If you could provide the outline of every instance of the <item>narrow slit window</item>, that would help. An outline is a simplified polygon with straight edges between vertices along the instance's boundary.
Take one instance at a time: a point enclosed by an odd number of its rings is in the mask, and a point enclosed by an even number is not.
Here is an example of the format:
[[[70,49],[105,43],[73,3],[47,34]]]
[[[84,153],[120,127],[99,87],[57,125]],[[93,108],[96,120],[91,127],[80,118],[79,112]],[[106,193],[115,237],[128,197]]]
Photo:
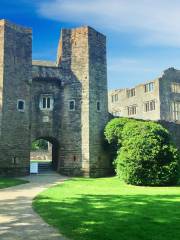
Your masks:
[[[17,165],[18,164],[18,160],[17,157],[13,156],[15,157],[12,157],[12,163],[13,165]]]
[[[75,100],[70,100],[69,103],[69,110],[71,111],[75,111]]]
[[[25,101],[23,100],[18,100],[17,103],[17,107],[18,111],[24,112],[25,108]]]
[[[47,98],[43,97],[43,109],[47,108],[46,107],[46,99]]]
[[[47,108],[49,109],[51,105],[50,104],[50,98],[47,98]]]
[[[97,101],[97,105],[96,108],[97,106],[97,111],[100,112],[101,110],[100,101]]]

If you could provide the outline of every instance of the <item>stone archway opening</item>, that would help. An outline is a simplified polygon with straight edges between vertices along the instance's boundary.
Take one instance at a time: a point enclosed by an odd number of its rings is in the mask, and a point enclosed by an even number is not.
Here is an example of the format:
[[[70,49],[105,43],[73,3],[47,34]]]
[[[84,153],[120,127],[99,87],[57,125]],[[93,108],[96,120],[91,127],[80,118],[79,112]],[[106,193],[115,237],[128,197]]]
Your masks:
[[[59,144],[57,140],[53,138],[47,137],[42,137],[33,141],[31,145],[30,162],[31,166],[33,162],[34,163],[37,163],[38,169],[38,173],[42,173],[50,171],[57,171],[58,165],[59,146]]]

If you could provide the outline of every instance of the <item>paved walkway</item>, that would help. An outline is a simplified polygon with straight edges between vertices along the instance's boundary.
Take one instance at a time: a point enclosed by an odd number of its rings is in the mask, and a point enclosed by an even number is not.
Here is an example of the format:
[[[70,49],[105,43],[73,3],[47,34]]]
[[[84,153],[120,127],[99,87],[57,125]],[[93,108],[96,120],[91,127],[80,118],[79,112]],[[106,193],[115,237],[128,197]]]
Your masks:
[[[47,224],[33,211],[32,206],[32,200],[35,196],[46,188],[50,186],[64,181],[66,177],[63,177],[58,174],[54,173],[39,175],[35,176],[31,176],[24,178],[30,181],[30,183],[17,186],[0,190],[0,240],[65,240],[65,238],[60,235],[55,229]]]

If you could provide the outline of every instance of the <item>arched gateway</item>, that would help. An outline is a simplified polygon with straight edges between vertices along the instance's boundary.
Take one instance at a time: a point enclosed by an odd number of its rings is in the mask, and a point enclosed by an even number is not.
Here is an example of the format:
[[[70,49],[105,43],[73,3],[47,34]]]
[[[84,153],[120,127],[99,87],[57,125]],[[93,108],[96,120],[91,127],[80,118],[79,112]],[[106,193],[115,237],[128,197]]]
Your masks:
[[[48,168],[45,170],[52,170],[57,171],[59,166],[59,154],[60,146],[59,142],[56,138],[52,137],[44,136],[42,136],[32,141],[32,143],[37,144],[39,143],[39,140],[43,140],[43,143],[47,146],[43,146],[44,148],[41,147],[40,151],[35,150],[31,150],[31,155],[30,153],[31,158],[29,159],[33,162],[32,163],[35,161],[36,163],[38,159],[39,161],[39,165],[40,169],[39,169],[41,173],[42,168]]]
[[[44,61],[32,61],[32,34],[31,30],[11,23],[1,19],[0,24],[0,175],[22,175],[29,174],[30,146],[32,141],[39,138],[44,138],[55,143],[53,153],[56,160],[56,170],[62,174],[71,175],[102,176],[107,174],[110,168],[110,164],[102,146],[102,135],[103,129],[108,119],[107,86],[106,43],[105,36],[88,27],[83,27],[70,30],[65,29],[61,31],[61,37],[59,43],[56,63],[51,63]]]

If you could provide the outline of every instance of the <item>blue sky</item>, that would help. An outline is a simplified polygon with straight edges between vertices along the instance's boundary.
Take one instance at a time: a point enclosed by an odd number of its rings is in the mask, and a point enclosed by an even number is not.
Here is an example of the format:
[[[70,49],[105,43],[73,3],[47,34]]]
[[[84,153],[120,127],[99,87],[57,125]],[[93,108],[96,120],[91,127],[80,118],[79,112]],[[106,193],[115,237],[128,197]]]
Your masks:
[[[128,87],[136,85],[142,82],[156,78],[168,67],[180,68],[180,0],[111,0],[40,0],[0,0],[1,5],[0,12],[0,18],[8,19],[16,23],[33,28],[33,59],[55,60],[58,41],[61,28],[67,28],[76,27],[82,25],[90,25],[107,36],[108,66],[108,83],[109,89]]]

